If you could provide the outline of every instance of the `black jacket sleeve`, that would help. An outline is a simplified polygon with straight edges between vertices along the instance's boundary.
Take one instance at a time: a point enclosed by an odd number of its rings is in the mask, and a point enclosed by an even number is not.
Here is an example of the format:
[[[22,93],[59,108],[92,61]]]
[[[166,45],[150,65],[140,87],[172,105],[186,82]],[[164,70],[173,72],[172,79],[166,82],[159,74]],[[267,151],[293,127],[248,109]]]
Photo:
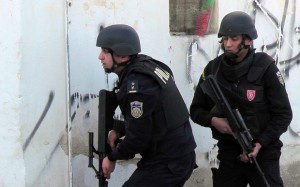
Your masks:
[[[192,121],[202,126],[207,127],[211,127],[211,120],[213,116],[212,115],[210,112],[214,105],[213,101],[202,91],[201,85],[205,78],[209,73],[208,68],[209,70],[208,66],[206,66],[201,76],[200,77],[198,84],[196,88],[192,102],[190,108],[190,114]]]
[[[268,145],[275,141],[285,132],[286,132],[289,125],[292,119],[292,111],[289,100],[288,95],[286,91],[284,81],[282,76],[280,72],[275,64],[271,64],[265,73],[263,78],[266,92],[266,97],[270,105],[270,109],[271,121],[270,123],[263,133],[259,136],[258,141],[263,147]]]

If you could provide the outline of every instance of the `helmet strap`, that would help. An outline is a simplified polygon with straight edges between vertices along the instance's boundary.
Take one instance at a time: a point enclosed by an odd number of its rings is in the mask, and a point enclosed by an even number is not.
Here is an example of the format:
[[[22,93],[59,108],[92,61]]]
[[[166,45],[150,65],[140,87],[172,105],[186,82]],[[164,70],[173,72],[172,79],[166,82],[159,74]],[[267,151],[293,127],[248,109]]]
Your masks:
[[[119,67],[124,67],[126,66],[131,62],[132,58],[131,56],[130,59],[126,61],[121,63],[117,63],[115,59],[114,58],[113,54],[114,54],[112,50],[110,48],[109,50],[110,55],[111,53],[113,63],[111,68],[110,69],[106,69],[106,72],[109,73],[113,72]]]
[[[221,46],[224,52],[225,57],[228,59],[234,60],[234,59],[238,58],[238,56],[242,49],[246,49],[248,48],[249,50],[250,46],[249,45],[245,45],[245,41],[246,37],[245,35],[242,35],[242,40],[238,47],[238,51],[235,53],[230,53],[225,51],[224,42],[222,42],[222,46]]]

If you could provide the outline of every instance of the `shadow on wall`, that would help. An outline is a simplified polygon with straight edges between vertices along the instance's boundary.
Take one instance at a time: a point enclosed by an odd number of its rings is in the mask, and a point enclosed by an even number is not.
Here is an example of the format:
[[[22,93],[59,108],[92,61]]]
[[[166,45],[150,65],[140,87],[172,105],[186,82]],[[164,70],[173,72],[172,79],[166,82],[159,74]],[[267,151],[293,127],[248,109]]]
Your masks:
[[[72,149],[71,147],[72,157],[82,154],[83,155],[88,156],[89,146],[89,138],[88,132],[94,132],[94,137],[98,137],[98,104],[99,102],[97,94],[85,94],[83,97],[80,93],[76,93],[71,95],[71,104],[72,106],[76,105],[76,109],[73,113],[71,117],[71,126],[69,130],[71,133]],[[68,133],[66,129],[60,142],[62,148],[66,154],[69,154],[68,145]],[[98,138],[94,138],[94,145],[98,145]]]

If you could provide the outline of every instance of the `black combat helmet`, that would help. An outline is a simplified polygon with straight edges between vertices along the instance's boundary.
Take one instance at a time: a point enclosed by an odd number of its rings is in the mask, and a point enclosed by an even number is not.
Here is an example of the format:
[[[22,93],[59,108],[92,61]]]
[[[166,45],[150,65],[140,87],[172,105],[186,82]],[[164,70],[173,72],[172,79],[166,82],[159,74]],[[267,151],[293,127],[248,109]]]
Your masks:
[[[121,56],[128,56],[137,54],[142,51],[141,50],[139,37],[136,31],[131,27],[127,25],[121,24],[116,24],[104,28],[104,29],[100,31],[97,40],[96,46],[109,49],[113,51],[113,53],[114,53]]]
[[[250,16],[246,13],[241,11],[234,11],[236,12],[232,12],[226,15],[221,22],[220,28],[218,33],[218,37],[233,35],[243,34],[247,35],[253,40],[257,38],[257,32],[254,24],[253,21]]]

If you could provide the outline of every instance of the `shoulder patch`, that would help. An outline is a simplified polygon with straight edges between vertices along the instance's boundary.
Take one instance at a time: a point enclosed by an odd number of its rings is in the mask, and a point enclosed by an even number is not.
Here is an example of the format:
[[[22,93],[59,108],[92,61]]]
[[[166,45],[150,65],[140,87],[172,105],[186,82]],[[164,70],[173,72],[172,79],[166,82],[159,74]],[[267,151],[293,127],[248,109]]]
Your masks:
[[[158,67],[157,66],[154,70],[154,72],[160,79],[165,85],[169,79],[170,75],[170,73]]]
[[[137,93],[138,91],[138,81],[136,80],[132,80],[134,81],[129,81],[127,87],[128,93]]]
[[[130,103],[131,109],[131,114],[134,118],[138,118],[142,116],[143,112],[143,103],[138,101],[134,101]]]
[[[204,70],[201,75],[201,79],[204,80],[206,79],[205,72]]]
[[[276,74],[278,78],[278,80],[282,85],[286,84],[284,82],[284,80],[282,75],[279,70]]]

